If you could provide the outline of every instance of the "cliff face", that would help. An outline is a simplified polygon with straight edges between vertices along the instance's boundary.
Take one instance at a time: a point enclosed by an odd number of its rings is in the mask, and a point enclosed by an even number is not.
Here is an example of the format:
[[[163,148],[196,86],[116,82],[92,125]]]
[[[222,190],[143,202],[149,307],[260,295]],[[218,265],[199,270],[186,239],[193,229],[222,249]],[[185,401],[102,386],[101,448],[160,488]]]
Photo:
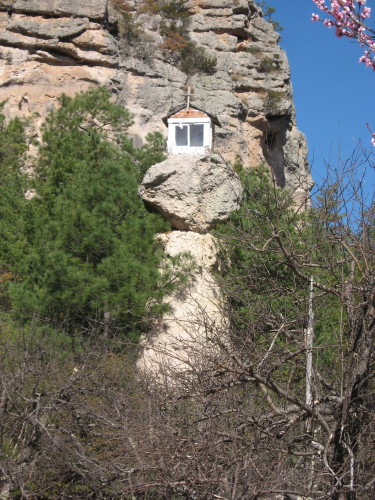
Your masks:
[[[166,130],[161,119],[176,107],[184,103],[187,84],[193,89],[192,104],[218,117],[221,127],[216,128],[215,149],[228,160],[234,160],[239,156],[245,165],[256,165],[265,160],[272,168],[279,184],[294,189],[297,197],[305,192],[311,182],[308,171],[304,136],[296,129],[288,63],[285,55],[277,44],[278,36],[271,25],[262,18],[260,11],[251,0],[187,0],[185,21],[166,17],[153,0],[134,1],[112,0],[0,0],[0,100],[8,99],[5,110],[8,116],[36,114],[42,119],[61,93],[72,95],[93,85],[106,85],[117,95],[117,99],[129,108],[135,115],[135,122],[130,131],[135,141],[141,142],[149,132],[160,130],[165,136]],[[204,48],[206,56],[217,58],[216,69],[209,74],[203,71],[187,73],[181,70],[175,51],[165,49],[165,33],[172,22],[178,27],[183,22],[187,38]]]
[[[77,2],[66,0],[2,0],[0,4],[0,100],[7,100],[5,111],[8,116],[27,115],[35,114],[42,121],[47,111],[55,106],[57,97],[63,93],[72,95],[93,85],[106,84],[115,76],[118,59],[116,42],[104,27],[104,21],[106,13],[106,0],[89,0]]]

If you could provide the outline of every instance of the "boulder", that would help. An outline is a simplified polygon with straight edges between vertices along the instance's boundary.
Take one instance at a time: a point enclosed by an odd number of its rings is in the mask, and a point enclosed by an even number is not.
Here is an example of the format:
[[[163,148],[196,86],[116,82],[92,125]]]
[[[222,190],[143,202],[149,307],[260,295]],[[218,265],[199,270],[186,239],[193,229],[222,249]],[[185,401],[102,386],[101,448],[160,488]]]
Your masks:
[[[177,229],[205,233],[217,224],[228,220],[230,213],[239,208],[243,190],[242,185],[238,177],[231,167],[217,154],[197,155],[183,154],[179,155],[169,155],[165,161],[151,167],[147,172],[139,189],[139,194],[146,204],[157,211]]]

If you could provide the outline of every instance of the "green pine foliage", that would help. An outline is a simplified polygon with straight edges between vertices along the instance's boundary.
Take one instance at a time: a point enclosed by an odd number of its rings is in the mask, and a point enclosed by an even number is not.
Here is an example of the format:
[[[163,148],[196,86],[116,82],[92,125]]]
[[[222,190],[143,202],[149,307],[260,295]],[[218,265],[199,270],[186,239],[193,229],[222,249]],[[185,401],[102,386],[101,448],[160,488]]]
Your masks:
[[[211,74],[215,73],[216,69],[217,62],[217,58],[208,56],[204,48],[199,46],[193,41],[188,41],[185,46],[181,49],[180,53],[181,57],[181,70],[188,75],[191,75],[200,72]]]
[[[7,302],[4,293],[4,288],[10,280],[14,278],[12,271],[12,263],[16,262],[22,257],[23,251],[25,228],[24,210],[26,201],[24,195],[24,176],[22,172],[27,148],[27,140],[24,122],[17,118],[6,122],[5,117],[1,112],[4,103],[0,103],[0,183],[1,187],[0,210],[0,305],[4,306]]]
[[[33,315],[63,326],[69,331],[111,332],[118,331],[134,339],[143,325],[144,312],[149,298],[161,296],[159,272],[160,253],[154,238],[155,233],[164,231],[169,227],[159,216],[147,212],[137,194],[138,181],[145,165],[160,157],[160,149],[149,156],[151,146],[147,145],[139,152],[132,151],[124,133],[133,120],[131,114],[122,107],[111,103],[109,93],[104,87],[77,95],[74,99],[64,96],[60,99],[61,107],[49,115],[43,128],[43,142],[40,149],[33,186],[37,195],[27,204],[30,223],[27,233],[28,244],[23,257],[14,267],[20,278],[8,288],[14,308],[21,317],[29,318]]]
[[[136,172],[136,176],[139,184],[141,182],[147,170],[153,165],[161,162],[166,159],[166,140],[160,132],[154,132],[147,134],[145,144],[139,148],[135,148],[131,140],[125,137],[122,141],[122,150],[129,155],[134,163]]]

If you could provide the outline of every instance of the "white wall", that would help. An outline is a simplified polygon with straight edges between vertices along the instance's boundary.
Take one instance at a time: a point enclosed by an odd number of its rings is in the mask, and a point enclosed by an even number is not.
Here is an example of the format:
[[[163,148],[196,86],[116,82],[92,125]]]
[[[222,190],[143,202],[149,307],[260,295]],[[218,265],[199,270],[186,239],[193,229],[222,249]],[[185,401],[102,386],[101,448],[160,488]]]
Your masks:
[[[168,119],[168,128],[167,151],[176,154],[180,153],[187,154],[201,154],[212,148],[212,124],[210,118],[193,118],[185,119],[172,118]],[[203,147],[178,146],[176,144],[176,131],[175,129],[181,125],[191,125],[194,124],[203,124]]]

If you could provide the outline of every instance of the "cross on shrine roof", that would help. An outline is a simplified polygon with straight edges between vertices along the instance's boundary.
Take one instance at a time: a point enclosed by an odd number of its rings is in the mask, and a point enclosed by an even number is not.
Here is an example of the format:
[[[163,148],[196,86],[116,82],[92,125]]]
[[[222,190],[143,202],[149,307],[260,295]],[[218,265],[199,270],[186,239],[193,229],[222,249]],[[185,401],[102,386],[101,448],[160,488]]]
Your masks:
[[[188,91],[186,95],[187,101],[186,109],[189,110],[190,106],[190,98],[193,97],[193,93],[191,93],[191,88],[189,85],[188,90]]]
[[[197,107],[192,107],[190,103],[193,96],[190,85],[185,96],[187,100],[186,107],[182,106],[174,110],[163,118],[163,122],[168,126],[168,119],[189,119],[210,118],[213,124],[222,127],[217,117]]]

